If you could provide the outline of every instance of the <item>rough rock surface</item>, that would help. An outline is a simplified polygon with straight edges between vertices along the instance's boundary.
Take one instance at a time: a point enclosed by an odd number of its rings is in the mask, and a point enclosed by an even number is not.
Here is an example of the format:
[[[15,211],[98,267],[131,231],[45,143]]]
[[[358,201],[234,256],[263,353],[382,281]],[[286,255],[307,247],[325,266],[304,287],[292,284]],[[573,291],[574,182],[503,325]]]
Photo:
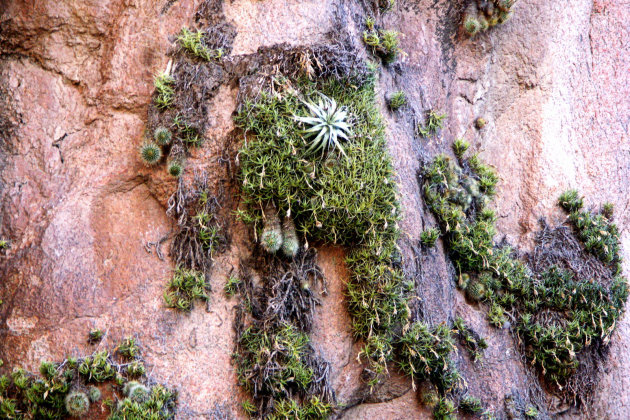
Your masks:
[[[230,359],[233,348],[233,305],[221,292],[226,276],[251,247],[246,227],[233,223],[231,248],[216,260],[211,282],[214,290],[207,306],[198,304],[189,316],[163,309],[162,291],[173,265],[146,252],[143,244],[162,238],[174,225],[165,213],[165,200],[177,185],[143,166],[137,156],[153,88],[152,75],[166,66],[170,36],[191,23],[199,0],[10,1],[0,2],[0,233],[12,241],[11,250],[0,259],[0,356],[6,367],[20,365],[34,370],[41,359],[53,360],[94,351],[86,342],[86,332],[95,326],[108,331],[103,345],[113,345],[126,335],[135,335],[142,345],[152,376],[180,390],[180,418],[209,418],[217,405],[240,419],[242,394]],[[447,149],[455,137],[467,138],[485,160],[495,166],[502,178],[497,203],[500,235],[525,249],[530,246],[541,215],[558,224],[563,217],[554,205],[557,195],[568,187],[579,188],[589,203],[614,202],[626,260],[630,260],[630,131],[630,3],[616,0],[519,1],[513,20],[471,40],[461,34],[459,23],[463,2],[447,0],[400,0],[392,12],[383,17],[384,25],[402,32],[403,61],[381,71],[380,94],[404,88],[412,105],[405,112],[393,115],[384,110],[389,130],[388,144],[398,172],[404,217],[402,224],[407,272],[415,278],[424,314],[436,323],[459,314],[490,342],[483,366],[474,365],[463,350],[456,357],[471,390],[492,408],[501,410],[504,396],[514,390],[528,390],[535,382],[507,332],[490,329],[482,309],[468,304],[456,287],[442,249],[428,253],[414,252],[421,231],[434,223],[421,198],[417,175],[422,160]],[[410,383],[396,375],[371,397],[365,391],[344,301],[345,266],[343,249],[322,248],[319,257],[330,291],[318,308],[313,339],[316,350],[333,364],[332,381],[340,401],[349,404],[343,418],[431,418],[417,402]],[[359,42],[367,1],[333,0],[230,0],[215,2],[236,30],[232,55],[247,54],[273,44],[308,45],[324,41],[326,32],[341,25]],[[630,327],[627,315],[619,326],[589,414],[567,412],[566,418],[624,419],[630,417]],[[222,86],[210,105],[211,126],[206,135],[214,140],[192,154],[196,165],[211,168],[216,178],[228,178],[228,169],[218,160],[232,124],[238,86]],[[413,136],[414,118],[430,107],[448,113],[448,121],[440,136],[428,141]],[[472,122],[481,115],[489,124],[477,131]]]

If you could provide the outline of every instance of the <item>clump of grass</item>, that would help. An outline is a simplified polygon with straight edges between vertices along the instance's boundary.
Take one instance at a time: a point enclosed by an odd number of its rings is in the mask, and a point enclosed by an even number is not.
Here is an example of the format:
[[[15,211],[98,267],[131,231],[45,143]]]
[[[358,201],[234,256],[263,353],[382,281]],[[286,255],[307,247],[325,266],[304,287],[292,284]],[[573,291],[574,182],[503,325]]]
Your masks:
[[[395,61],[402,51],[400,48],[399,32],[394,30],[373,29],[369,29],[363,32],[363,40],[373,53],[381,58],[384,64],[389,64]]]
[[[466,394],[460,399],[459,404],[459,408],[465,413],[471,414],[473,415],[477,414],[481,414],[484,410],[481,400],[468,394]]]
[[[88,343],[93,345],[101,341],[102,337],[104,336],[104,332],[102,330],[95,328],[97,329],[92,329],[89,331],[88,338]]]
[[[470,144],[464,140],[462,139],[456,139],[454,142],[452,147],[455,154],[457,158],[461,159],[469,148]]]
[[[584,203],[583,197],[580,196],[577,190],[568,190],[561,194],[558,200],[559,205],[565,210],[570,213],[580,210],[583,207]]]
[[[162,152],[160,147],[154,143],[146,142],[141,146],[140,150],[140,154],[143,161],[147,166],[151,166],[156,164],[160,161],[162,156]]]
[[[191,54],[206,61],[217,60],[221,59],[224,55],[224,51],[222,48],[212,49],[207,46],[204,41],[204,32],[200,30],[194,31],[194,32],[185,27],[183,27],[177,39],[181,47]]]
[[[423,231],[420,236],[420,241],[425,248],[430,248],[434,247],[440,235],[440,231],[437,227],[433,227]]]
[[[118,347],[117,351],[123,358],[128,359],[134,359],[139,356],[140,351],[139,347],[133,337],[126,337],[121,343]]]
[[[472,357],[474,362],[477,362],[481,360],[483,356],[483,351],[487,348],[487,344],[484,338],[480,337],[477,333],[467,326],[461,317],[457,317],[453,324],[453,329],[458,337],[461,344],[470,354]]]
[[[457,411],[455,405],[453,401],[444,397],[439,400],[434,409],[433,414],[435,420],[457,420],[456,411]]]
[[[404,91],[397,91],[393,93],[392,93],[389,98],[388,100],[388,104],[391,110],[395,111],[401,108],[407,104],[407,99],[405,94]]]
[[[418,126],[417,130],[418,130],[419,135],[425,138],[435,135],[443,126],[443,121],[447,114],[440,114],[433,110],[429,110],[426,115],[426,122],[424,126]]]
[[[198,147],[203,144],[203,138],[199,131],[199,129],[191,124],[181,115],[177,114],[173,120],[173,125],[178,129],[179,135],[180,140],[185,144],[189,146]]]
[[[165,109],[171,107],[173,103],[175,94],[174,86],[175,82],[174,78],[166,72],[157,74],[154,78],[154,85],[156,93],[155,99],[155,103],[157,107],[161,109]]]
[[[238,277],[234,275],[230,275],[227,280],[225,285],[224,286],[224,292],[226,296],[231,297],[238,293],[239,288],[242,283],[242,280]]]
[[[163,295],[165,303],[167,307],[177,309],[183,311],[189,311],[193,308],[193,304],[196,299],[207,301],[209,297],[206,292],[209,286],[203,273],[193,270],[189,270],[178,267],[168,284],[168,288]]]

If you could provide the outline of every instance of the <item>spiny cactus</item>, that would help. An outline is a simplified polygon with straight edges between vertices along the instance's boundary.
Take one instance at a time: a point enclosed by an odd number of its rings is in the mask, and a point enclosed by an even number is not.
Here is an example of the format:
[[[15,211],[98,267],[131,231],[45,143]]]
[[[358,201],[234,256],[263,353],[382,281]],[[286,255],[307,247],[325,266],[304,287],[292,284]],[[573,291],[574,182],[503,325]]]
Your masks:
[[[161,146],[164,146],[170,144],[172,138],[172,134],[171,131],[166,128],[162,126],[159,127],[154,130],[154,139],[157,144]]]
[[[471,299],[475,301],[479,301],[483,300],[485,296],[486,288],[484,284],[479,281],[473,281],[468,284],[466,290],[467,296]]]
[[[67,411],[71,416],[78,417],[83,415],[87,413],[89,409],[90,402],[88,396],[84,392],[76,391],[72,391],[65,397],[65,407]]]
[[[282,250],[285,256],[289,258],[293,258],[297,253],[299,249],[299,240],[296,231],[294,223],[291,217],[288,214],[284,219],[282,227],[283,241],[282,246]]]
[[[517,0],[470,0],[465,12],[463,22],[463,26],[466,32],[471,36],[473,36],[492,27],[505,22],[510,18],[512,13],[511,9]]]
[[[183,167],[182,165],[179,161],[176,160],[172,161],[168,164],[168,173],[172,176],[176,178],[179,178],[183,172]]]
[[[149,389],[144,385],[136,381],[128,381],[123,388],[123,393],[133,400],[140,402],[144,401],[148,398],[149,394]]]
[[[428,408],[433,409],[437,405],[440,400],[440,397],[437,390],[433,384],[427,383],[421,387],[420,394],[420,398],[423,405]]]
[[[264,225],[261,237],[261,245],[268,253],[275,253],[282,247],[283,239],[282,231],[279,218],[274,205],[270,204],[266,206],[264,213]]]
[[[94,386],[91,386],[88,391],[89,400],[92,402],[96,402],[100,400],[101,398],[101,393],[100,389]]]
[[[140,149],[141,157],[145,164],[149,166],[157,164],[160,160],[162,156],[162,152],[160,148],[157,144],[148,142],[143,144]]]

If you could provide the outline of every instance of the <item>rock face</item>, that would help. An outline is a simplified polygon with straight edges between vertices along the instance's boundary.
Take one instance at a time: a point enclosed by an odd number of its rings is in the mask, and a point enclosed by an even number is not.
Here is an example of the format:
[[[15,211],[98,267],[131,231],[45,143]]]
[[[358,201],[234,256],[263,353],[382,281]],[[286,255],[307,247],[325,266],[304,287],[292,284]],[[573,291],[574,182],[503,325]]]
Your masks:
[[[296,46],[326,42],[330,30],[346,31],[360,48],[364,17],[379,12],[369,1],[273,0],[194,1],[190,0],[29,1],[15,0],[0,4],[0,232],[12,245],[0,259],[0,356],[6,368],[21,365],[34,370],[40,361],[93,352],[85,340],[88,329],[98,327],[108,332],[103,345],[114,345],[124,336],[135,335],[141,343],[153,378],[179,389],[180,418],[209,418],[219,409],[241,419],[240,403],[244,398],[230,360],[234,345],[233,308],[237,302],[221,293],[226,277],[251,250],[247,226],[231,220],[231,248],[216,258],[211,280],[213,292],[207,305],[198,304],[188,316],[164,309],[161,294],[174,265],[146,251],[145,245],[166,236],[175,225],[165,212],[167,200],[178,184],[141,164],[138,154],[153,90],[153,75],[166,67],[173,34],[190,25],[199,6],[210,8],[236,30],[230,55],[238,57],[281,42]],[[628,3],[611,0],[552,2],[534,0],[518,2],[512,20],[471,40],[460,32],[463,1],[402,0],[381,19],[383,26],[401,31],[404,58],[380,72],[379,94],[404,89],[410,104],[406,111],[393,114],[382,108],[388,125],[388,145],[399,177],[406,270],[415,280],[425,318],[436,323],[460,315],[489,342],[483,365],[474,365],[463,350],[456,358],[471,391],[492,409],[502,412],[504,396],[516,390],[524,395],[538,383],[505,330],[492,329],[485,320],[485,309],[470,305],[456,288],[453,273],[441,247],[430,253],[412,252],[422,230],[436,223],[424,204],[417,179],[421,163],[437,153],[448,152],[453,138],[465,138],[501,176],[496,206],[500,235],[524,249],[530,248],[541,216],[558,225],[564,217],[557,209],[556,198],[565,188],[578,188],[592,205],[607,201],[614,203],[626,261],[630,260],[630,131],[630,40]],[[331,378],[339,400],[348,405],[341,418],[431,418],[419,404],[410,382],[393,372],[390,380],[372,395],[365,390],[344,300],[346,273],[343,248],[321,247],[319,257],[329,291],[315,313],[314,348],[332,364]],[[550,411],[571,418],[623,419],[630,417],[630,326],[627,315],[621,322],[610,347],[610,355],[586,415],[551,403]],[[190,165],[211,172],[216,185],[230,178],[234,168],[222,161],[223,149],[234,128],[233,118],[239,86],[226,82],[208,103],[207,144],[193,151]],[[440,135],[428,141],[414,136],[416,120],[427,109],[443,110],[449,117]],[[477,116],[489,121],[481,131],[473,126]],[[226,218],[239,202],[235,197],[224,210]],[[166,254],[170,240],[161,245]]]

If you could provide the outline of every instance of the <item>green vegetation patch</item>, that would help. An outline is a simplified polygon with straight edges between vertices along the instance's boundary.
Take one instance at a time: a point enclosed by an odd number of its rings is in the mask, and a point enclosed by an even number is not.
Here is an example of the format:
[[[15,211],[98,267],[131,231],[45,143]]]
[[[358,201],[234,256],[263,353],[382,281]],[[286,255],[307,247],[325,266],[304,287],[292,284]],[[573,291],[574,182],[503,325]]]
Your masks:
[[[498,180],[496,173],[475,155],[468,159],[461,158],[459,164],[440,154],[425,168],[423,189],[427,204],[439,221],[449,255],[461,277],[459,283],[471,300],[483,302],[489,305],[488,320],[499,329],[511,320],[530,362],[556,391],[572,401],[590,390],[588,377],[596,374],[594,367],[602,356],[596,349],[607,344],[623,311],[628,292],[626,280],[621,276],[618,233],[616,226],[605,215],[581,211],[583,200],[575,191],[564,193],[559,201],[561,206],[571,213],[569,219],[575,228],[575,236],[565,226],[552,231],[547,228],[539,235],[536,251],[529,259],[529,265],[517,258],[516,252],[508,247],[497,246],[493,240],[495,233],[495,214],[487,208]]]
[[[206,292],[209,288],[209,284],[207,283],[205,274],[199,271],[189,270],[178,267],[168,284],[168,288],[164,293],[163,297],[167,307],[177,309],[183,311],[188,311],[192,310],[195,299],[207,301],[209,297]]]
[[[247,134],[247,142],[240,152],[240,176],[245,206],[238,212],[242,220],[254,224],[258,238],[262,233],[264,207],[272,203],[281,216],[290,212],[298,232],[310,240],[346,245],[352,249],[347,260],[352,275],[348,286],[349,309],[353,319],[353,329],[357,338],[369,339],[363,352],[376,375],[386,373],[386,362],[391,360],[394,336],[408,316],[407,298],[410,287],[396,263],[400,261],[400,254],[396,244],[400,214],[393,168],[385,147],[385,128],[377,108],[373,77],[358,87],[349,80],[327,79],[317,82],[301,79],[291,82],[285,79],[276,83],[274,94],[262,93],[256,102],[244,102],[235,120]],[[350,133],[343,146],[345,155],[336,149],[330,149],[323,157],[310,155],[311,140],[295,120],[309,111],[305,103],[315,103],[322,94],[331,99],[346,110]]]
[[[140,383],[129,380],[125,361],[115,357],[107,349],[82,358],[69,357],[61,363],[41,362],[39,375],[17,367],[10,375],[0,375],[0,418],[20,420],[34,419],[43,420],[54,420],[85,416],[92,410],[92,406],[99,404],[98,413],[106,406],[111,406],[110,420],[150,419],[161,420],[174,419],[177,394],[161,385],[140,385],[147,390],[146,398],[135,398],[125,392],[131,383]],[[117,402],[101,403],[101,387],[107,383],[111,383]],[[121,348],[130,349],[128,339],[119,346],[119,355]],[[135,363],[141,363],[140,354],[134,352],[137,359]]]

